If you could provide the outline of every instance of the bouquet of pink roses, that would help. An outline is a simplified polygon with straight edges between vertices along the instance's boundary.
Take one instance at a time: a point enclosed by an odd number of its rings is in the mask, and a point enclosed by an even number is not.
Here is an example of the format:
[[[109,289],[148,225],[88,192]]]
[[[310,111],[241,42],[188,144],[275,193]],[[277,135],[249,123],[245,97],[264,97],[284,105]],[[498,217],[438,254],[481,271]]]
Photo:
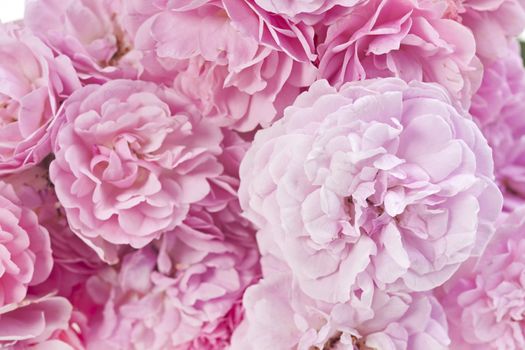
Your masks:
[[[27,0],[23,21],[0,24],[0,350],[521,350],[525,349],[525,72],[517,38],[525,28],[525,0]]]

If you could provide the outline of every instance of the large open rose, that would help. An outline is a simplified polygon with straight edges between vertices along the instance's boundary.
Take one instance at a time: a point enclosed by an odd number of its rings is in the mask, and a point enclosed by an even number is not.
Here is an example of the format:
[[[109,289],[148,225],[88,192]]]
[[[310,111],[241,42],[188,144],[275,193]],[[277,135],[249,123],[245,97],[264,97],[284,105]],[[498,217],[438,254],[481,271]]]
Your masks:
[[[444,89],[436,85],[417,82],[406,84],[402,80],[391,78],[346,84],[339,90],[328,85],[326,81],[318,81],[286,111],[283,119],[267,129],[259,131],[241,166],[240,201],[248,217],[261,228],[259,241],[273,247],[271,253],[285,260],[291,268],[301,287],[310,297],[326,301],[347,301],[354,289],[354,284],[361,274],[370,275],[378,287],[419,291],[429,290],[445,282],[467,258],[480,252],[493,232],[493,222],[501,211],[502,197],[494,182],[491,151],[476,124],[460,109],[454,107]]]

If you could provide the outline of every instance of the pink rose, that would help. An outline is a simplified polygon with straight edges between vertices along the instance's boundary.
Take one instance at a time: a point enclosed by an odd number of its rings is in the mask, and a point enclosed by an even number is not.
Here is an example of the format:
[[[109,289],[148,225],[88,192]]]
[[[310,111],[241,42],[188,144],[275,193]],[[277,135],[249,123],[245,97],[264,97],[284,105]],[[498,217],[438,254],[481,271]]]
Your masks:
[[[132,50],[131,38],[123,29],[121,23],[122,8],[120,0],[28,0],[26,4],[26,11],[24,21],[29,28],[56,51],[69,57],[77,70],[80,78],[86,82],[101,82],[117,78],[135,78],[140,72],[141,68],[139,64],[140,54]]]
[[[452,349],[471,350],[498,350],[502,349],[516,350],[525,348],[525,328],[524,324],[525,304],[525,282],[524,278],[525,264],[525,207],[519,207],[501,222],[493,239],[474,269],[463,272],[462,277],[454,279],[451,283],[447,283],[441,292],[441,299],[451,325]]]
[[[193,349],[225,349],[229,343],[231,333],[242,317],[239,303],[245,288],[256,280],[258,273],[258,256],[253,235],[250,244],[237,240],[238,233],[225,231],[218,216],[198,210],[176,229],[164,235],[159,242],[126,256],[118,273],[110,268],[88,282],[88,292],[104,309],[101,319],[90,324],[91,333],[86,334],[88,349]]]
[[[480,127],[492,149],[495,165],[495,173],[498,184],[505,197],[505,208],[510,209],[525,203],[525,138],[523,138],[525,131],[525,71],[518,47],[506,50],[504,57],[488,65],[485,69],[482,85],[472,100],[470,112]]]
[[[242,31],[263,44],[276,50],[283,51],[295,60],[302,62],[312,62],[316,60],[314,38],[315,33],[314,27],[303,23],[297,23],[292,19],[285,16],[276,16],[259,5],[257,0],[222,0],[223,4],[234,25]],[[272,8],[268,4],[262,4]]]
[[[48,231],[39,224],[36,214],[21,203],[12,186],[0,180],[0,237],[2,237],[0,241],[0,307],[18,303],[23,301],[27,293],[27,287],[41,283],[49,276],[53,264],[51,253],[50,241]]]
[[[450,342],[447,333],[447,326],[445,313],[435,298],[429,295],[418,293],[412,295],[401,293],[389,294],[374,289],[372,285],[363,285],[363,294],[344,304],[328,304],[316,302],[306,296],[299,290],[289,275],[273,275],[262,280],[257,284],[247,289],[243,301],[246,311],[245,319],[237,329],[233,336],[231,350],[265,350],[269,349],[290,350],[332,349],[389,350],[447,350]]]
[[[70,227],[85,240],[91,241],[94,247],[99,247],[100,256],[104,256],[104,242],[115,244],[130,244],[136,248],[144,246],[164,232],[172,229],[184,220],[191,204],[203,199],[210,191],[208,180],[220,174],[223,169],[215,157],[221,152],[219,145],[222,136],[219,129],[202,122],[200,118],[181,97],[168,90],[160,88],[153,84],[139,81],[115,80],[100,86],[93,85],[83,88],[72,95],[65,104],[61,114],[62,124],[57,127],[55,158],[50,167],[50,177],[55,186],[56,193],[65,210]]]
[[[37,213],[39,223],[49,232],[53,259],[53,268],[48,278],[37,286],[32,287],[31,292],[39,295],[43,295],[56,293],[65,297],[70,297],[73,288],[83,282],[104,265],[95,252],[70,230],[64,211],[57,198],[49,178],[48,163],[42,164],[31,168],[21,173],[9,176],[2,179],[13,186],[23,206],[28,208]],[[113,259],[117,259],[117,253]]]
[[[60,101],[80,85],[70,61],[64,56],[54,57],[52,51],[37,38],[24,29],[16,25],[0,25],[0,79],[2,83],[0,87],[0,136],[2,143],[0,150],[0,175],[16,172],[38,163],[46,157],[51,151],[48,130],[57,112]]]
[[[515,42],[516,38],[525,28],[525,2],[522,0],[447,0],[448,5],[447,16],[460,22],[467,27],[472,30],[477,44],[476,50],[480,57],[490,62],[494,60],[504,58],[507,50],[507,46]]]
[[[356,292],[354,286],[361,276],[370,276],[380,289],[422,291],[437,287],[448,279],[464,261],[480,252],[493,232],[493,222],[501,211],[502,197],[494,182],[491,151],[477,126],[462,109],[454,107],[444,89],[434,84],[416,82],[406,83],[399,79],[389,78],[345,84],[341,89],[332,88],[326,81],[316,82],[286,110],[283,119],[268,129],[260,130],[241,165],[240,201],[246,216],[260,228],[258,240],[268,252],[286,261],[304,292],[314,299],[330,302],[345,302]]]
[[[471,96],[478,89],[482,75],[482,67],[476,55],[476,43],[472,34],[466,27],[452,20],[443,18],[445,7],[443,3],[435,3],[418,0],[371,0],[354,7],[348,15],[342,17],[327,29],[326,37],[318,47],[320,77],[328,79],[334,86],[340,86],[345,82],[370,78],[395,76],[407,81],[415,80],[429,82],[437,82],[446,88],[453,97],[461,101],[464,106],[468,106]]]
[[[191,5],[179,7],[173,3],[160,6],[155,11],[145,4],[139,6],[136,1],[129,1],[136,5],[126,7],[132,12],[127,15],[129,31],[135,33],[134,46],[144,54],[143,63],[146,69],[142,78],[172,85],[194,99],[194,102],[205,116],[221,126],[225,126],[241,131],[251,131],[259,125],[267,126],[277,118],[285,107],[290,104],[297,95],[315,79],[316,70],[311,62],[296,62],[284,52],[261,44],[258,41],[238,30],[229,15],[229,8],[225,8],[218,2],[191,1]]]
[[[0,307],[0,348],[14,350],[23,350],[27,349],[36,350],[74,350],[61,342],[56,342],[48,339],[53,336],[54,332],[67,328],[71,313],[71,305],[65,298],[52,296],[45,296],[41,298],[29,298],[21,302]]]
[[[46,239],[43,243],[37,240],[33,243],[35,247],[28,249],[26,255],[35,257],[34,248],[44,249],[45,257],[40,261],[36,260],[34,265],[41,265],[36,271],[41,270],[44,275],[27,289],[27,294],[23,300],[0,307],[0,348],[5,348],[7,343],[12,343],[6,348],[16,350],[82,350],[82,347],[73,346],[75,335],[66,330],[72,307],[68,300],[51,295],[69,296],[72,287],[95,270],[95,266],[100,262],[94,252],[69,231],[67,223],[60,213],[60,208],[49,181],[45,163],[3,178],[15,191],[19,201],[19,205],[36,217],[41,230],[45,229]],[[68,235],[67,244],[62,236]],[[17,326],[17,322],[24,326]],[[51,238],[51,247],[48,245]],[[66,338],[65,333],[69,334]]]

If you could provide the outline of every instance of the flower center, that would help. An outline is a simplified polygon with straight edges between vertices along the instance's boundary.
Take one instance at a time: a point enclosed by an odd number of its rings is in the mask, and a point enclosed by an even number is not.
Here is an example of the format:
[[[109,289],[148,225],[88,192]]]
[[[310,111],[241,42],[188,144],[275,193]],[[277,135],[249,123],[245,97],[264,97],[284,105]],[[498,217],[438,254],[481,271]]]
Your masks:
[[[124,31],[118,23],[116,18],[116,14],[112,14],[112,19],[114,31],[114,35],[116,40],[115,46],[116,50],[112,57],[111,57],[107,63],[107,66],[117,66],[121,58],[125,56],[129,52],[131,51],[131,47],[127,41],[125,35]]]
[[[354,347],[355,350],[376,350],[376,349],[369,347],[364,343],[366,342],[364,338],[358,338],[354,336],[352,336],[352,343]]]
[[[310,347],[309,350],[335,350],[340,342],[342,336],[342,332],[338,330],[333,336],[328,339],[321,349],[319,347],[315,346]],[[351,337],[352,341],[352,345],[354,350],[376,350],[376,349],[369,347],[364,343],[367,341],[363,338],[358,338],[352,335]]]
[[[349,219],[350,224],[355,228],[365,233],[370,236],[374,234],[379,228],[385,225],[390,221],[390,217],[385,211],[383,204],[376,204],[370,199],[366,199],[366,206],[360,206],[360,210],[356,210],[357,205],[352,197],[347,197],[345,200],[345,206]]]
[[[0,127],[10,124],[18,120],[18,116],[19,104],[13,100],[9,97],[2,94],[0,94]]]
[[[328,340],[323,347],[323,350],[326,350],[335,349],[335,348],[339,342],[342,334],[342,332],[337,332],[336,334],[329,339]]]
[[[318,348],[320,347],[314,346],[310,347],[309,350],[334,350],[341,338],[342,334],[342,332],[338,331],[332,337],[327,340],[322,349]]]

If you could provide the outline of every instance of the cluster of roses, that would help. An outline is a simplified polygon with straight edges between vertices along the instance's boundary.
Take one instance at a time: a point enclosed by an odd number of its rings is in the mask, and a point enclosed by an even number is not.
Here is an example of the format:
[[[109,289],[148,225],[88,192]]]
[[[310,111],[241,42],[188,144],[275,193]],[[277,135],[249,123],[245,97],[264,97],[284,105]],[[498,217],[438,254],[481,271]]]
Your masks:
[[[0,348],[19,350],[223,350],[525,350],[525,73],[516,36],[525,28],[525,0],[27,0],[24,20],[0,26]]]

